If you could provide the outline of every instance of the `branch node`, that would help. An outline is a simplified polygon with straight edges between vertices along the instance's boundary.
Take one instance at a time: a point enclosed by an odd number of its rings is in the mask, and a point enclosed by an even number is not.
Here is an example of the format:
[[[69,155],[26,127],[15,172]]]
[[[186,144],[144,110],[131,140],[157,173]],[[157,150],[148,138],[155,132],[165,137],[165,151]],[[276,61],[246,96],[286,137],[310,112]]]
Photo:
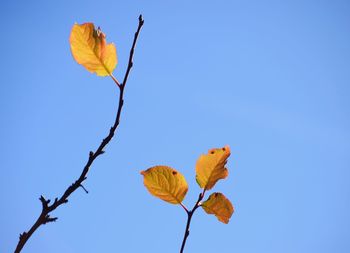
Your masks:
[[[49,202],[50,204],[50,199],[47,200],[41,195],[39,199],[41,201],[43,210],[46,210],[48,207]]]
[[[89,158],[92,158],[94,154],[93,150],[92,152],[91,150],[89,153]]]
[[[23,237],[27,235],[27,234],[28,233],[24,232],[19,235],[19,239],[22,240]]]

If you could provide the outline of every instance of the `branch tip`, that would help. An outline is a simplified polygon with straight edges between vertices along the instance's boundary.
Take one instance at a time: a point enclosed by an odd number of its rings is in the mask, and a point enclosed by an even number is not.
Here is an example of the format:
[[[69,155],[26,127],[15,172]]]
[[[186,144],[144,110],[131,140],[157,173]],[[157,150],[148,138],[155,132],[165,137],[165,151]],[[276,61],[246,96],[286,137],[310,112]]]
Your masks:
[[[143,26],[144,21],[141,13],[139,16],[139,24],[140,22]]]
[[[50,199],[47,200],[41,195],[39,199],[41,201],[43,210],[47,209],[48,207],[49,202],[50,204]]]

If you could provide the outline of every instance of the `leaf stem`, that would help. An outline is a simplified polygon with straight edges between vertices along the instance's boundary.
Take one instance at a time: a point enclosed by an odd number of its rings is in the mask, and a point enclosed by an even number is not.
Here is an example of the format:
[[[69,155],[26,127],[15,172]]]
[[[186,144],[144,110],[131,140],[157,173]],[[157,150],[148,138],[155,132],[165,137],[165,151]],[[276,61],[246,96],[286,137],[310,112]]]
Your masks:
[[[114,74],[110,74],[110,76],[119,88],[121,87],[119,86],[121,86],[119,82],[113,75]]]
[[[186,212],[187,214],[189,212],[186,206],[182,203],[180,203],[180,204]]]
[[[186,243],[186,241],[189,235],[190,231],[190,225],[192,217],[197,208],[200,207],[200,201],[204,198],[205,192],[206,190],[204,189],[202,193],[200,193],[197,201],[192,209],[193,210],[187,211],[189,210],[185,209],[187,213],[188,217],[187,220],[186,227],[182,243],[180,251],[180,253],[183,253],[184,248]]]
[[[141,14],[139,17],[139,21],[137,30],[135,34],[132,46],[130,52],[127,70],[126,70],[123,83],[121,84],[111,75],[112,79],[115,81],[119,88],[119,100],[117,112],[114,124],[110,129],[109,134],[104,138],[99,146],[95,152],[90,151],[89,155],[88,160],[82,172],[79,177],[74,183],[69,186],[60,198],[55,198],[54,202],[50,205],[50,200],[48,199],[46,200],[42,195],[39,199],[42,204],[42,210],[39,216],[36,221],[28,231],[29,232],[23,232],[19,237],[19,241],[14,252],[17,253],[21,252],[22,249],[28,240],[31,236],[40,226],[50,222],[56,221],[58,217],[50,217],[50,213],[63,204],[68,203],[68,197],[75,191],[80,187],[83,187],[82,184],[87,178],[87,175],[91,166],[97,157],[104,153],[104,149],[113,137],[119,124],[122,109],[124,101],[123,99],[124,91],[128,76],[133,64],[132,65],[134,51],[139,33],[144,23]]]

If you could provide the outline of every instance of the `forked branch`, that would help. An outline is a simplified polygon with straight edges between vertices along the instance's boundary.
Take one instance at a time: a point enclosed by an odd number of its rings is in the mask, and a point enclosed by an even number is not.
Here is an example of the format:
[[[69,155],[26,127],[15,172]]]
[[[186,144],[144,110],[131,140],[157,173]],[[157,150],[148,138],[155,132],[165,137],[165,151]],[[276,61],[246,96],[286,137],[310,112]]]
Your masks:
[[[50,217],[51,212],[63,204],[67,203],[70,195],[80,187],[81,187],[87,192],[82,183],[87,179],[87,175],[91,166],[97,157],[104,153],[104,149],[113,137],[119,124],[123,105],[124,101],[123,97],[124,95],[124,91],[128,78],[131,69],[133,65],[133,59],[134,51],[139,34],[142,26],[145,22],[140,14],[137,31],[134,36],[133,43],[130,51],[128,64],[127,69],[124,76],[123,82],[119,83],[116,78],[111,75],[111,77],[116,84],[119,88],[119,100],[117,112],[114,124],[110,129],[108,134],[102,141],[98,148],[94,152],[90,150],[88,160],[82,172],[77,180],[72,184],[68,187],[61,197],[55,199],[51,205],[50,203],[50,199],[46,199],[41,195],[39,199],[42,204],[42,209],[40,214],[36,221],[32,226],[27,232],[23,232],[19,237],[19,241],[16,248],[14,252],[17,253],[21,252],[22,249],[28,240],[31,236],[40,226],[50,222],[56,221],[58,217]]]
[[[203,192],[199,194],[199,195],[198,199],[196,203],[192,209],[193,210],[188,210],[181,204],[184,209],[186,212],[188,217],[187,218],[186,228],[185,231],[181,247],[180,252],[181,253],[183,253],[186,242],[190,232],[190,226],[192,217],[197,208],[200,207],[200,203],[204,197],[205,193],[205,190],[203,190]]]

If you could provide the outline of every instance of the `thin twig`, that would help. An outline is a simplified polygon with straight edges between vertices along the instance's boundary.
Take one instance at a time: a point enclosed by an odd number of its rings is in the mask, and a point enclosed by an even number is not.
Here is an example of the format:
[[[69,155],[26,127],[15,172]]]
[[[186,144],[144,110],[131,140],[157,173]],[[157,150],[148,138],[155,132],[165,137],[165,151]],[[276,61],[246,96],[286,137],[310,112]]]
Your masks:
[[[40,226],[50,222],[56,221],[58,217],[51,217],[49,214],[61,205],[68,202],[68,197],[76,190],[80,187],[84,188],[82,184],[87,178],[87,175],[92,164],[97,157],[104,153],[104,149],[111,140],[112,139],[119,124],[122,109],[124,101],[123,99],[124,91],[130,70],[131,70],[133,63],[133,57],[134,51],[139,33],[144,23],[142,16],[139,16],[139,21],[137,30],[135,34],[132,46],[130,52],[127,70],[126,70],[123,83],[119,84],[119,83],[111,74],[111,77],[115,83],[116,83],[120,90],[118,107],[116,117],[114,124],[110,129],[109,134],[104,138],[99,146],[95,152],[90,151],[88,160],[81,174],[77,180],[73,184],[69,186],[60,198],[56,198],[50,206],[50,199],[47,200],[42,196],[39,198],[42,204],[42,209],[41,213],[33,225],[28,232],[23,232],[19,237],[19,241],[16,248],[14,252],[19,253],[22,249],[28,240],[31,236]]]
[[[186,243],[186,241],[189,235],[190,231],[190,225],[192,217],[197,208],[200,207],[200,201],[204,198],[205,192],[206,190],[204,189],[202,193],[200,193],[197,201],[192,209],[193,210],[188,211],[186,208],[185,210],[187,213],[188,219],[187,217],[187,222],[185,231],[181,247],[180,252],[181,253],[183,253],[184,248]]]

